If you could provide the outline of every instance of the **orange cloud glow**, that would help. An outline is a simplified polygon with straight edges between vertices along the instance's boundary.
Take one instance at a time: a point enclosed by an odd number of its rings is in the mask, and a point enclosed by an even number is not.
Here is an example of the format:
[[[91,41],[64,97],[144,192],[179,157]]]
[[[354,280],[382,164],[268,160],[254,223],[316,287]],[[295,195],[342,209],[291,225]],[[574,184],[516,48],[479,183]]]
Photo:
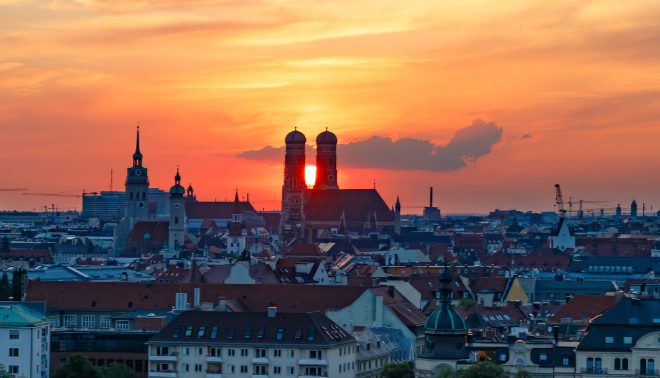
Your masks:
[[[660,137],[660,28],[660,3],[654,0],[585,2],[528,0],[439,2],[433,1],[360,0],[327,2],[311,0],[191,1],[158,0],[116,1],[92,0],[0,0],[0,158],[3,162],[3,188],[25,187],[31,192],[76,193],[108,189],[110,170],[114,169],[114,188],[120,188],[132,153],[135,124],[141,124],[144,157],[153,187],[169,188],[176,166],[180,165],[184,182],[193,184],[201,200],[230,198],[236,186],[261,208],[279,209],[283,162],[252,161],[234,157],[243,151],[282,146],[284,135],[296,125],[311,141],[326,127],[337,134],[340,143],[360,142],[376,136],[394,141],[414,139],[446,147],[457,132],[478,118],[502,128],[502,138],[485,154],[453,171],[409,170],[348,166],[338,157],[340,187],[371,187],[375,184],[389,205],[400,195],[404,212],[421,212],[428,186],[436,187],[438,205],[445,213],[487,211],[494,208],[552,210],[553,184],[558,183],[573,197],[627,203],[633,198],[660,208],[660,175],[656,174],[660,153],[656,145]],[[0,209],[32,209],[53,203],[62,208],[81,208],[79,198],[25,196],[17,192],[0,192]]]

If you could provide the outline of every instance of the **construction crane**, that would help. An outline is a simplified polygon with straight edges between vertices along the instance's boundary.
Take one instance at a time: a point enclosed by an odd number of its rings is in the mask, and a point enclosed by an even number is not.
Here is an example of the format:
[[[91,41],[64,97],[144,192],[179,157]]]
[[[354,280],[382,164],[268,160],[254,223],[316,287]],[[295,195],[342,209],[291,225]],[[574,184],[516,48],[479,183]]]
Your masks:
[[[555,205],[559,214],[560,219],[565,217],[566,211],[564,207],[564,203],[561,191],[560,186],[559,184],[555,184],[556,197],[555,200]]]
[[[594,200],[585,200],[581,199],[573,202],[572,198],[569,198],[569,213],[574,211],[572,209],[572,205],[576,203],[579,205],[579,209],[577,211],[577,215],[580,223],[582,223],[583,218],[584,214],[584,209],[583,204],[606,204],[610,202],[608,201]],[[600,209],[590,209],[586,210],[591,212],[596,211],[600,211]]]
[[[67,194],[62,192],[58,193],[47,193],[29,192],[25,192],[27,193],[22,193],[22,195],[30,196],[34,196],[55,197],[64,197],[79,198],[82,196],[78,194]]]

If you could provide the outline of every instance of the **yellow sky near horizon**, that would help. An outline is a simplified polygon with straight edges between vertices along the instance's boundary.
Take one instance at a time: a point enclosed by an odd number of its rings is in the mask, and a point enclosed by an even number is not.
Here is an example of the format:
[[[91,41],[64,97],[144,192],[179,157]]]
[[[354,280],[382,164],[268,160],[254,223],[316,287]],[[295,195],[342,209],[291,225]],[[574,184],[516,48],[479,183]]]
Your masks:
[[[657,141],[660,137],[660,3],[656,1],[499,1],[469,0],[460,2],[359,0],[355,1],[175,0],[66,0],[34,1],[0,0],[0,158],[6,161],[1,188],[25,187],[34,192],[75,192],[107,189],[110,169],[114,169],[115,189],[121,186],[132,153],[135,124],[140,123],[143,131],[143,148],[152,186],[169,188],[177,164],[182,168],[183,182],[192,182],[203,200],[230,198],[235,187],[249,193],[258,208],[277,208],[282,177],[281,163],[248,161],[231,156],[243,151],[282,145],[284,136],[295,124],[310,140],[327,126],[338,135],[340,142],[360,141],[373,136],[424,139],[440,145],[448,144],[455,132],[480,118],[503,128],[503,136],[490,153],[454,172],[357,168],[340,164],[340,187],[372,187],[373,180],[389,205],[398,193],[413,212],[426,202],[427,186],[435,185],[439,208],[452,212],[486,211],[495,208],[552,209],[553,183],[560,182],[573,197],[627,203],[633,198],[660,206]],[[56,202],[60,207],[80,207],[79,199],[24,196],[13,192],[0,192],[0,209],[30,209]]]

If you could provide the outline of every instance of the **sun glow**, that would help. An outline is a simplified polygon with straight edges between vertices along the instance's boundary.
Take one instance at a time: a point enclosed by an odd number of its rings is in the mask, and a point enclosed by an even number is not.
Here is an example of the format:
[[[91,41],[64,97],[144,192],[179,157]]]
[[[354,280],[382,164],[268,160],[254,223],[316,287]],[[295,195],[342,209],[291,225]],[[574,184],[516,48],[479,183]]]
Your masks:
[[[312,186],[315,184],[316,172],[316,166],[312,165],[306,165],[305,168],[305,181],[307,186]]]

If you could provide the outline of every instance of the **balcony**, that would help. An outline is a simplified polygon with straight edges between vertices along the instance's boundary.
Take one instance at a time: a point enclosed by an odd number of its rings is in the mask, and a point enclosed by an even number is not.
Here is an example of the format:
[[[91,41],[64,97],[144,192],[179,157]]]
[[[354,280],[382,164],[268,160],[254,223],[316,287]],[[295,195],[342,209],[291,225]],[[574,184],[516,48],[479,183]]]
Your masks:
[[[219,356],[207,356],[206,361],[209,363],[222,363],[222,358]]]
[[[207,372],[205,376],[207,378],[222,378],[222,373],[215,373]]]
[[[175,378],[177,377],[177,373],[172,371],[150,371],[148,376],[150,377],[165,378]]]
[[[582,368],[581,370],[582,374],[605,375],[607,375],[607,369],[601,368]]]
[[[637,369],[636,371],[636,375],[647,377],[655,377],[660,376],[660,371],[659,371],[656,369],[649,369],[643,370]]]
[[[173,362],[177,361],[177,356],[175,355],[150,355],[149,358],[149,360],[154,361],[164,361]]]
[[[327,366],[328,364],[326,360],[322,359],[300,359],[298,362],[299,365],[310,366]]]
[[[253,363],[251,364],[260,364],[265,365],[269,364],[269,361],[267,357],[260,357],[256,358],[252,358],[251,362]]]

